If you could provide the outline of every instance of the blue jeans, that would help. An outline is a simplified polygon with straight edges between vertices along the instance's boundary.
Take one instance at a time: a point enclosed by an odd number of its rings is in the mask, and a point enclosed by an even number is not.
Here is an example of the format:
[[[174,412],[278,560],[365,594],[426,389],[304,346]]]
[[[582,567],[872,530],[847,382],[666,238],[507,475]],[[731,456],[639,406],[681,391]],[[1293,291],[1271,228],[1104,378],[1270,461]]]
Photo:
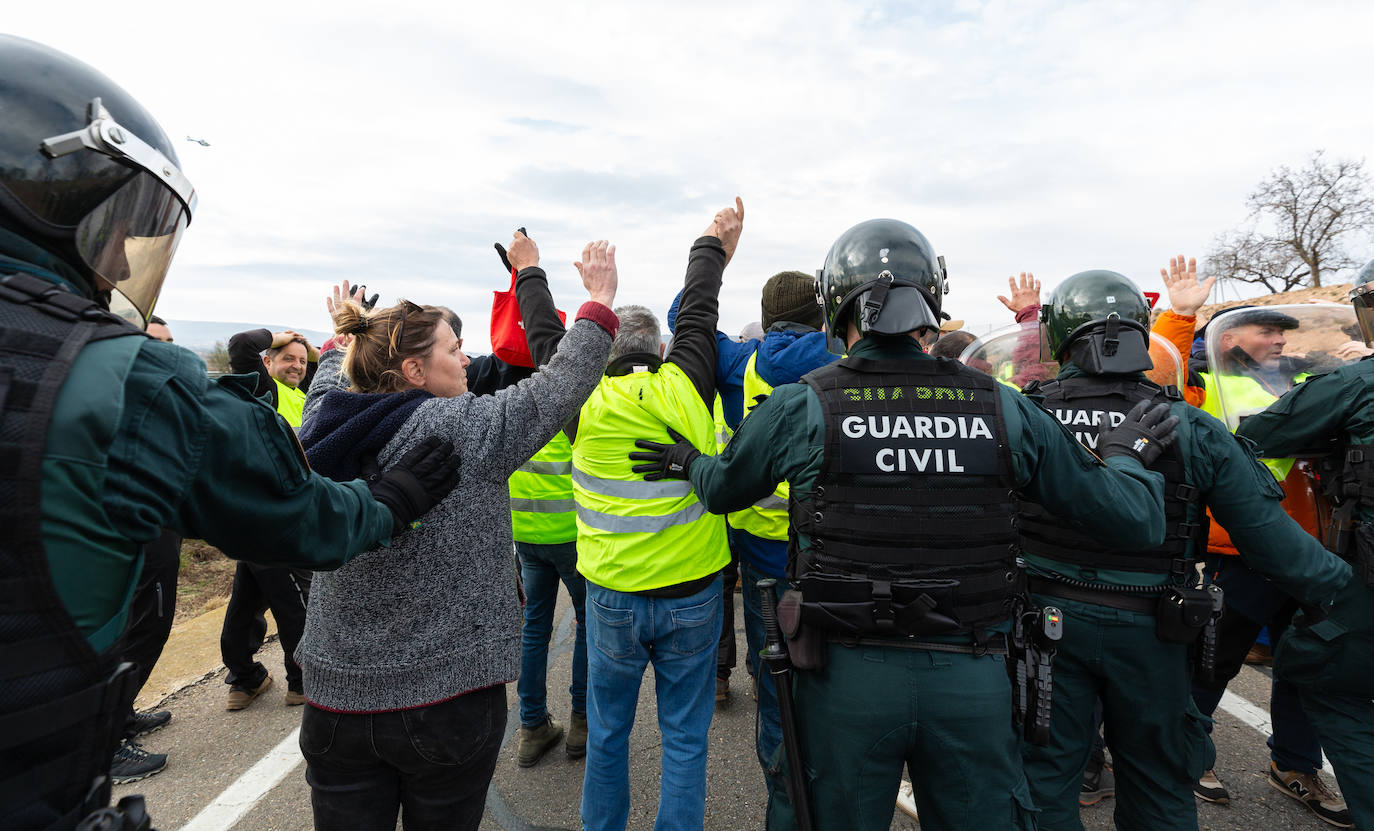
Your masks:
[[[757,581],[769,576],[748,561],[741,559],[740,568],[742,585],[744,620],[747,644],[747,658],[757,685],[756,748],[759,761],[766,774],[770,771],[781,741],[781,722],[776,689],[773,678],[766,669],[760,671],[761,660],[759,656],[766,643],[761,604],[762,593],[757,587]],[[775,783],[773,776],[764,775],[770,796]],[[775,603],[780,593],[776,586],[773,591]]]
[[[587,657],[585,615],[586,582],[577,571],[577,551],[575,542],[547,545],[517,542],[515,546],[520,562],[522,582],[526,599],[522,632],[522,663],[517,688],[522,726],[534,727],[542,724],[548,716],[546,701],[547,660],[560,579],[566,587],[572,600],[576,621],[571,685],[569,689],[573,713],[586,713]]]
[[[722,579],[718,576],[705,589],[684,598],[665,598],[626,594],[587,582],[589,663],[588,745],[581,808],[582,827],[588,831],[624,831],[629,815],[629,738],[634,721],[645,666],[653,663],[662,751],[660,798],[654,828],[658,831],[673,829],[701,829],[704,824],[705,781],[709,727],[713,715],[716,650],[722,623]]]

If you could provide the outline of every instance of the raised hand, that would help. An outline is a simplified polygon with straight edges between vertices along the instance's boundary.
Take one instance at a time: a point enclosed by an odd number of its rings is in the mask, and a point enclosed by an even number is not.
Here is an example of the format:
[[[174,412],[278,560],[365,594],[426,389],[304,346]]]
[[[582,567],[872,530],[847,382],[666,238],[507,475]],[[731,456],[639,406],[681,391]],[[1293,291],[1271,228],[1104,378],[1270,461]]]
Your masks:
[[[618,274],[615,261],[615,246],[604,240],[588,242],[582,252],[581,261],[574,264],[592,301],[600,303],[608,307],[612,307],[618,286]]]
[[[1196,258],[1185,259],[1182,254],[1170,259],[1168,269],[1161,268],[1161,278],[1168,294],[1172,311],[1183,316],[1194,316],[1206,301],[1218,277],[1214,276],[1200,282],[1197,276]]]
[[[726,266],[730,262],[737,247],[742,228],[744,209],[741,198],[735,197],[736,208],[724,208],[715,215],[712,222],[701,236],[710,236],[718,238],[721,242],[726,254]]]
[[[1021,272],[1019,283],[1016,277],[1008,277],[1010,298],[1000,295],[996,298],[1014,314],[1018,314],[1026,307],[1040,304],[1040,297],[1041,283],[1029,272]]]
[[[517,272],[525,268],[539,266],[539,253],[536,243],[518,229],[514,234],[511,242],[506,251],[506,258],[513,269]]]
[[[331,295],[326,297],[326,306],[331,319],[336,310],[342,306],[345,299],[352,300],[365,308],[372,308],[364,303],[365,286],[351,287],[348,280],[344,280],[338,285],[332,287]],[[374,293],[371,303],[375,305],[377,297]]]

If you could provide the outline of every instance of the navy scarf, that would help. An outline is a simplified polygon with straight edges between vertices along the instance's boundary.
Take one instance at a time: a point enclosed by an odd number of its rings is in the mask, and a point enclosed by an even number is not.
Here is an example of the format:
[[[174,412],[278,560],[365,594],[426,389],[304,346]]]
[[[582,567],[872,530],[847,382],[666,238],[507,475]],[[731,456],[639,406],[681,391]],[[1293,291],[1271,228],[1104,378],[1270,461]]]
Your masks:
[[[304,423],[298,434],[312,468],[323,475],[336,481],[349,481],[361,477],[361,464],[363,459],[376,456],[408,419],[422,402],[433,396],[428,392],[418,389],[394,393],[368,394],[332,389],[326,392],[316,413]]]

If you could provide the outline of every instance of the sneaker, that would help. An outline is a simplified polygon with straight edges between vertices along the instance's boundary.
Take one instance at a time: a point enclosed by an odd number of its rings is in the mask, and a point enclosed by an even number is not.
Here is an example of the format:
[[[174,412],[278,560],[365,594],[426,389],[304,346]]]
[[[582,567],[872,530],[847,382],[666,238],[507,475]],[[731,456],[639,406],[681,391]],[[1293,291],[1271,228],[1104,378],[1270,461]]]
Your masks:
[[[1245,658],[1245,664],[1254,665],[1272,666],[1273,662],[1272,650],[1270,646],[1257,643],[1251,646]]]
[[[126,722],[125,729],[125,738],[132,738],[154,732],[167,725],[172,717],[171,712],[164,710],[158,711],[133,711]]]
[[[910,781],[903,779],[901,782],[896,800],[896,807],[913,820],[919,821],[912,785]]]
[[[144,779],[157,773],[164,769],[167,763],[167,755],[150,753],[143,749],[141,745],[131,740],[124,740],[114,756],[111,768],[111,781],[115,784],[124,784]]]
[[[546,753],[562,739],[565,730],[551,717],[547,717],[543,724],[533,727],[522,726],[519,731],[517,762],[520,767],[532,767]]]
[[[1098,759],[1092,759],[1085,770],[1081,786],[1079,800],[1080,806],[1085,807],[1095,804],[1103,799],[1114,796],[1114,775],[1110,765]]]
[[[582,759],[586,754],[586,749],[588,730],[586,714],[573,712],[571,718],[570,724],[565,742],[566,757],[572,760]]]
[[[1354,828],[1354,822],[1346,803],[1329,788],[1322,779],[1319,772],[1308,774],[1295,771],[1282,771],[1271,761],[1268,777],[1269,784],[1294,799],[1304,804],[1320,819],[1335,827]]]
[[[1216,776],[1214,770],[1207,770],[1194,785],[1193,790],[1196,797],[1208,802],[1219,804],[1228,804],[1230,799],[1229,792]]]
[[[287,706],[300,706],[304,704],[306,699],[302,691],[292,689],[288,689],[284,697],[284,704]]]
[[[255,689],[237,685],[232,686],[226,701],[226,711],[236,711],[245,709],[260,695],[272,685],[272,679],[269,673]]]
[[[727,705],[730,697],[730,692],[729,679],[725,678],[717,677],[715,691],[715,702],[717,706],[722,706]]]

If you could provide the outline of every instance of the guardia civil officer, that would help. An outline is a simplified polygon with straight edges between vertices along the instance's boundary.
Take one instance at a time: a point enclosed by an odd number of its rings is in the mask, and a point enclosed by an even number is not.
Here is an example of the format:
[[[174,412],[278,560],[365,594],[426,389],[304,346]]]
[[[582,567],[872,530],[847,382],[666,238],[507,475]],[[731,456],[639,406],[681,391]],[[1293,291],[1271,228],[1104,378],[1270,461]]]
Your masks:
[[[207,540],[232,556],[250,559],[271,551],[274,562],[328,570],[401,531],[452,487],[457,460],[437,442],[373,482],[334,483],[310,472],[289,426],[238,377],[209,382],[202,361],[186,349],[147,337],[142,331],[197,199],[167,137],[148,113],[110,79],[67,55],[29,41],[0,34],[0,443],[0,655],[0,823],[7,829],[69,829],[109,801],[109,766],[135,690],[134,666],[118,660],[131,596],[146,546],[167,529]],[[135,828],[141,808],[121,801]],[[119,306],[138,326],[108,311]]]
[[[1034,828],[1013,720],[1004,635],[1022,581],[1016,564],[1013,491],[1020,490],[1077,518],[1093,532],[1151,546],[1163,538],[1162,476],[1146,470],[1133,447],[1148,458],[1170,439],[1161,413],[1131,420],[1104,436],[1105,465],[1075,443],[1058,423],[1018,393],[952,360],[929,358],[916,339],[939,328],[947,274],[924,236],[906,223],[884,219],[858,224],[835,241],[819,278],[828,331],[848,347],[848,357],[805,376],[802,384],[781,385],[744,421],[722,456],[699,458],[690,446],[646,443],[649,474],[689,477],[697,496],[712,511],[738,510],[768,495],[780,481],[790,482],[790,517],[795,546],[787,568],[792,588],[783,605],[800,598],[801,627],[789,638],[793,664],[813,667],[796,675],[795,688],[802,753],[813,776],[812,795],[816,828],[887,829],[904,764],[910,767],[923,829],[928,830]],[[784,790],[777,787],[769,808],[770,828],[789,828],[796,822]],[[806,640],[818,641],[808,661]]]
[[[1330,493],[1338,503],[1336,514],[1350,524],[1331,537],[1335,548],[1355,566],[1355,576],[1338,595],[1328,613],[1312,609],[1299,614],[1274,653],[1274,673],[1298,687],[1303,708],[1316,727],[1324,750],[1328,754],[1357,829],[1374,828],[1374,362],[1366,358],[1299,384],[1263,412],[1242,420],[1236,434],[1256,442],[1261,456],[1288,457],[1335,439],[1340,445],[1341,470],[1332,478]],[[1366,346],[1374,345],[1374,259],[1359,271],[1351,295]]]
[[[1095,270],[1075,274],[1058,285],[1040,311],[1047,342],[1061,368],[1055,380],[1025,390],[1069,428],[1119,420],[1135,406],[1166,404],[1179,419],[1175,441],[1151,467],[1164,475],[1165,540],[1159,545],[1144,548],[1114,537],[1105,545],[1080,532],[1057,510],[1030,501],[1023,505],[1019,536],[1036,605],[1060,607],[1064,614],[1064,632],[1054,666],[1053,729],[1047,746],[1025,746],[1026,769],[1042,830],[1082,829],[1078,799],[1084,766],[1094,746],[1094,703],[1101,698],[1116,776],[1115,825],[1123,831],[1163,831],[1198,828],[1192,783],[1213,764],[1215,751],[1190,693],[1189,649],[1212,614],[1213,594],[1201,585],[1197,563],[1206,556],[1206,505],[1231,536],[1245,561],[1284,590],[1311,604],[1327,600],[1350,579],[1348,566],[1322,547],[1281,509],[1282,490],[1249,450],[1231,437],[1221,421],[1182,402],[1177,388],[1154,385],[1142,374],[1153,367],[1149,347],[1150,308],[1139,287],[1118,272]]]

